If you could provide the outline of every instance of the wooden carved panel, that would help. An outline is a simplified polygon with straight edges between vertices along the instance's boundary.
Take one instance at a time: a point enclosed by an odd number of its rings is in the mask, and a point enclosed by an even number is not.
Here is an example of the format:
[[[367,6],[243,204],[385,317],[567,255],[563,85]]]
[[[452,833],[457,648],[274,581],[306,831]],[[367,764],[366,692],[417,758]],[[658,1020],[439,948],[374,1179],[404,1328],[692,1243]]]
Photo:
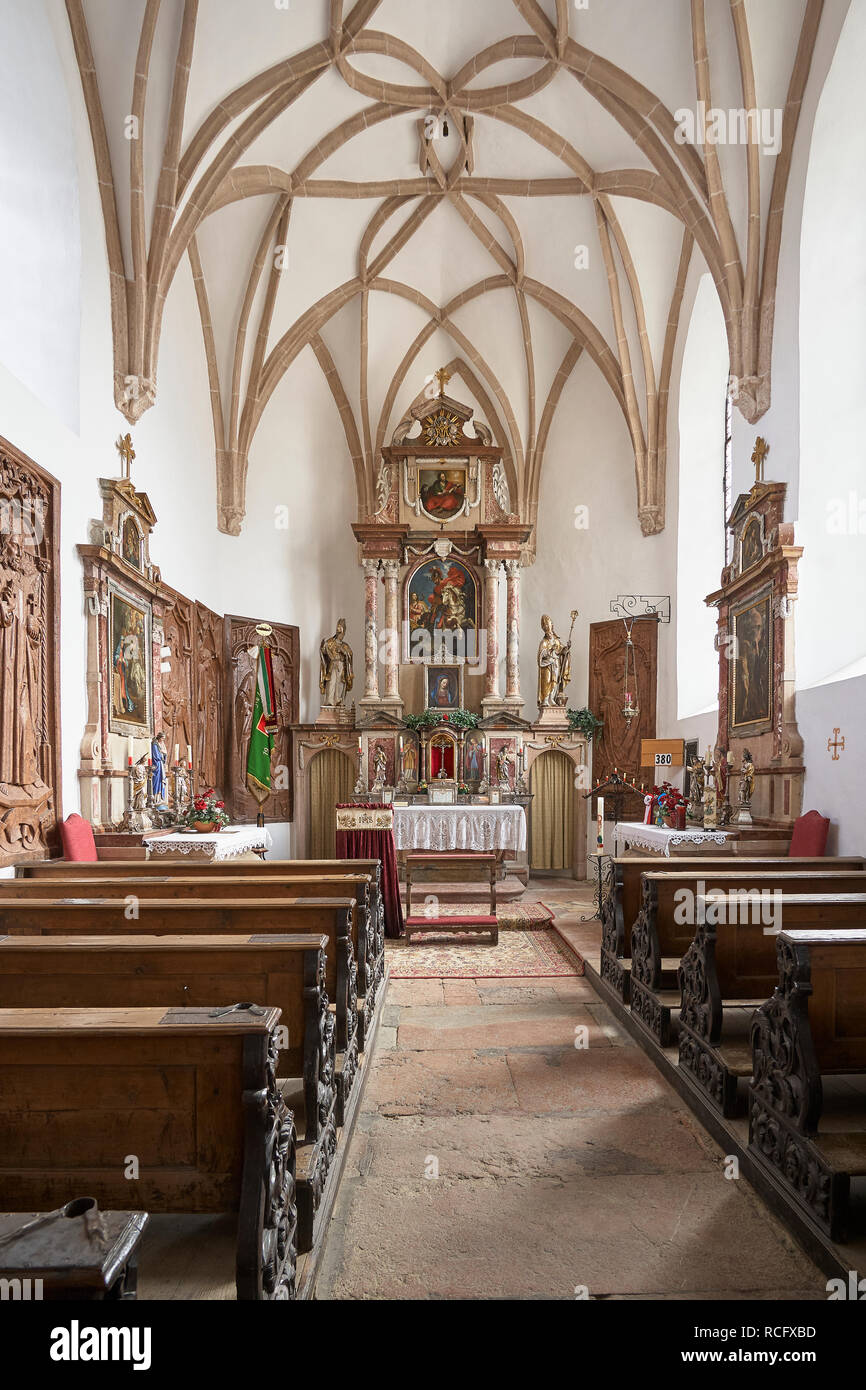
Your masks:
[[[229,736],[226,751],[227,790],[233,818],[253,822],[260,808],[246,787],[246,763],[255,691],[256,657],[251,652],[260,642],[255,625],[262,620],[227,615],[224,622],[226,689],[229,700]],[[299,669],[300,655],[299,628],[271,622],[272,634],[267,640],[271,646],[278,728],[272,766],[273,790],[263,809],[268,820],[289,821],[293,819],[293,772],[291,754],[291,726],[299,721]]]
[[[654,774],[652,769],[640,769],[641,739],[656,737],[657,623],[655,619],[635,621],[632,628],[638,683],[640,715],[629,724],[622,715],[626,648],[626,631],[621,618],[590,625],[588,706],[596,716],[603,719],[604,725],[593,745],[592,754],[593,781],[604,781],[615,767],[640,785],[642,780],[652,782]],[[623,805],[623,820],[642,820],[644,812],[642,799],[636,795],[625,798]]]
[[[194,662],[196,739],[193,751],[196,789],[211,787],[226,792],[225,761],[225,734],[226,730],[223,619],[199,603],[195,604],[195,657]]]
[[[178,744],[180,756],[185,759],[188,746],[195,752],[194,660],[195,626],[195,603],[175,591],[172,604],[165,612],[163,623],[164,644],[171,649],[167,660],[170,670],[162,674],[162,727],[165,732],[169,758],[173,762],[174,747]]]
[[[32,854],[41,855],[56,841],[55,828],[60,817],[59,620],[59,567],[60,483],[0,437],[0,867],[12,864]]]

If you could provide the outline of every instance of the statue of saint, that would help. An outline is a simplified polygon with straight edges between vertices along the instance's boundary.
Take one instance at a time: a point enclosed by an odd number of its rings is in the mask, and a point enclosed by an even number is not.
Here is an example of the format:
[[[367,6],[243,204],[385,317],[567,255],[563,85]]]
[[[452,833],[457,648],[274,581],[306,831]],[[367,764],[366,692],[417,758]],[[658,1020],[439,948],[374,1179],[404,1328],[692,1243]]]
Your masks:
[[[167,791],[166,768],[168,754],[165,735],[161,729],[151,743],[151,756],[153,764],[152,790],[155,804],[164,806],[167,802]]]
[[[147,761],[147,755],[143,754],[132,767],[131,809],[135,811],[144,811],[147,806],[148,774]]]
[[[755,771],[750,750],[745,748],[740,774],[739,785],[739,804],[743,807],[750,808],[754,787],[754,779]]]
[[[500,786],[506,786],[510,785],[510,773],[511,753],[509,745],[505,743],[499,751],[497,755],[497,775]]]
[[[570,680],[570,652],[571,642],[563,643],[554,631],[552,619],[549,614],[543,614],[541,621],[543,636],[538,649],[538,704],[539,712],[546,708],[562,706],[566,703],[566,689]]]
[[[384,747],[380,741],[376,746],[374,753],[373,762],[374,778],[372,790],[380,791],[386,786],[387,770],[387,755]]]
[[[320,645],[320,678],[319,682],[323,706],[342,706],[346,695],[353,687],[353,655],[351,647],[345,642],[346,623],[344,618],[340,618],[337,623],[335,634],[329,638],[323,639]]]

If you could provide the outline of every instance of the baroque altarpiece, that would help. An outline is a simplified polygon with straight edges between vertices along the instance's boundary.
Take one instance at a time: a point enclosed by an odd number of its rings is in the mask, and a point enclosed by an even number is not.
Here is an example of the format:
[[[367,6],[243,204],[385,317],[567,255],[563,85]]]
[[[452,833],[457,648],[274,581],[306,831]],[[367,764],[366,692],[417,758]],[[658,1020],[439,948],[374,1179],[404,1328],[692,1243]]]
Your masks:
[[[128,475],[99,481],[104,515],[92,523],[89,543],[77,547],[83,564],[87,628],[87,719],[80,762],[82,812],[98,832],[120,828],[129,802],[128,767],[148,756],[152,741],[160,731],[165,735],[171,784],[177,765],[192,772],[182,783],[187,796],[210,787],[222,794],[234,820],[251,821],[259,809],[246,788],[246,757],[254,695],[254,676],[258,644],[265,642],[272,648],[277,720],[273,792],[263,808],[267,820],[286,821],[293,817],[292,763],[289,751],[290,729],[298,716],[299,628],[235,615],[221,615],[166,584],[150,557],[150,539],[157,519],[147,495],[137,490]]]
[[[578,769],[587,757],[585,738],[569,729],[563,708],[526,719],[521,691],[520,579],[523,565],[532,562],[532,528],[517,510],[517,483],[513,467],[485,424],[473,419],[473,408],[444,393],[448,374],[438,372],[439,392],[418,398],[382,450],[376,485],[375,510],[354,525],[364,592],[363,673],[356,676],[354,717],[337,719],[326,709],[316,724],[298,725],[293,732],[300,844],[307,850],[316,839],[313,766],[318,753],[338,750],[348,761],[357,798],[383,785],[401,797],[431,797],[442,782],[470,800],[524,800],[531,818],[531,769],[535,758],[556,748]],[[582,796],[573,797],[575,875],[584,875],[585,810]],[[505,588],[505,627],[500,632],[500,595]],[[531,664],[535,673],[537,640],[532,639]],[[500,667],[504,647],[504,683]]]

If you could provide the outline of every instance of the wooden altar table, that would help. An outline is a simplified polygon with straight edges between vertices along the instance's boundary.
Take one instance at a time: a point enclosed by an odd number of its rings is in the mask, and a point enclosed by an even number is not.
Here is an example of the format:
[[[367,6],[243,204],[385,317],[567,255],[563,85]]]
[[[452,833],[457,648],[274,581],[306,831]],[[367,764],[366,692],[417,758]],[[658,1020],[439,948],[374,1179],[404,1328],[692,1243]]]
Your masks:
[[[150,859],[180,859],[190,862],[218,862],[257,855],[261,858],[272,847],[273,839],[267,828],[253,825],[235,825],[211,833],[183,832],[174,831],[156,838],[151,838],[146,841]]]
[[[432,851],[445,854],[460,851],[471,851],[481,853],[518,854],[526,849],[526,817],[522,805],[415,805],[394,807],[394,834],[397,851]]]

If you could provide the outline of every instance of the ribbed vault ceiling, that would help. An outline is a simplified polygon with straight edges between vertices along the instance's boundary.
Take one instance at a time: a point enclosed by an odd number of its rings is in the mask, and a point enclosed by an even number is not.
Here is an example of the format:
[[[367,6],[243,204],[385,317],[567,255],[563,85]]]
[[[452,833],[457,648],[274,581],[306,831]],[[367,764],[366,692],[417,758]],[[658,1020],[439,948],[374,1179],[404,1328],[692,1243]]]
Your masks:
[[[378,452],[435,364],[449,361],[505,449],[515,508],[534,523],[546,445],[560,394],[578,360],[587,353],[620,407],[634,448],[637,512],[646,535],[663,529],[667,401],[680,306],[691,258],[699,258],[714,277],[726,323],[738,408],[752,422],[769,406],[773,308],[782,209],[799,109],[823,0],[592,0],[586,9],[562,0],[286,0],[123,0],[66,0],[97,159],[112,283],[115,400],[131,423],[156,400],[161,319],[177,268],[188,257],[195,282],[210,381],[221,528],[235,534],[243,522],[246,473],[257,426],[279,382],[302,351],[315,353],[340,414],[356,481],[360,518],[374,511]],[[782,109],[780,147],[680,143],[675,113],[703,101],[710,107]]]

